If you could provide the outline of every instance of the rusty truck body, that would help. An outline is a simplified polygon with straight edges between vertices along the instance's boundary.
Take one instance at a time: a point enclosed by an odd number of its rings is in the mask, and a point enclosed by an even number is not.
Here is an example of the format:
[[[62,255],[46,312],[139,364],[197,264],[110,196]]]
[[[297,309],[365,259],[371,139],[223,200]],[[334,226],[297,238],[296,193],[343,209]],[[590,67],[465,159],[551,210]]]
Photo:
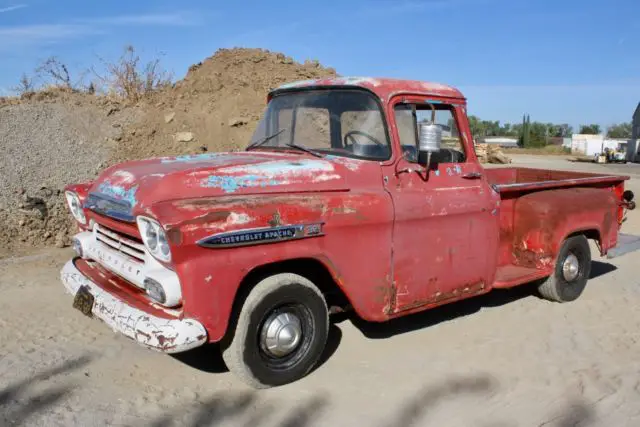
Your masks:
[[[336,78],[289,83],[268,93],[267,108],[246,151],[164,157],[117,164],[103,171],[94,181],[66,186],[66,199],[80,230],[73,240],[77,255],[62,268],[61,278],[76,308],[107,323],[115,330],[145,346],[168,353],[182,352],[211,342],[219,345],[228,368],[256,388],[286,384],[305,376],[318,363],[328,338],[330,311],[349,309],[365,321],[381,322],[492,291],[538,281],[541,296],[558,302],[573,301],[581,294],[589,277],[591,255],[588,239],[595,240],[601,256],[620,249],[620,229],[627,210],[634,208],[633,194],[623,187],[629,177],[508,167],[485,169],[477,160],[467,117],[465,96],[453,87],[428,82],[367,78]]]

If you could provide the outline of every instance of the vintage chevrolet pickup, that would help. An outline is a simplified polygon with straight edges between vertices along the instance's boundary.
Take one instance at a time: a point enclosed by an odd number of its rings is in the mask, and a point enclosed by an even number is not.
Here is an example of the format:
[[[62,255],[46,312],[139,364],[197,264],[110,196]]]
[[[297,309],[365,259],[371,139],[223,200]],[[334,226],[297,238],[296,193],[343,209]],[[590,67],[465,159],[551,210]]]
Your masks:
[[[290,383],[305,376],[320,360],[328,336],[330,313],[347,309],[366,321],[380,322],[503,288],[538,281],[540,294],[551,301],[568,302],[581,296],[590,274],[591,253],[588,239],[594,240],[602,256],[628,252],[620,243],[626,235],[618,234],[627,210],[635,208],[634,194],[623,186],[628,177],[508,167],[484,169],[477,160],[466,114],[466,98],[455,88],[433,83],[375,78],[336,78],[289,83],[268,93],[266,111],[245,151],[188,155],[127,162],[107,168],[95,181],[66,186],[65,197],[80,230],[72,240],[77,255],[63,267],[60,278],[73,297],[73,306],[145,346],[170,354],[217,342],[228,368],[253,387],[262,388]]]

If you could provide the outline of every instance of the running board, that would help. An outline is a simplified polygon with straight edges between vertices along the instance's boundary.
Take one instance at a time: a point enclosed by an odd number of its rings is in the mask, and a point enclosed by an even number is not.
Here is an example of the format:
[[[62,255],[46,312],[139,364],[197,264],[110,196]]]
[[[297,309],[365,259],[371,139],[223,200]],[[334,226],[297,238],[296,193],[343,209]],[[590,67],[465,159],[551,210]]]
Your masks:
[[[633,235],[620,233],[619,236],[617,246],[608,250],[607,254],[607,258],[611,259],[640,249],[640,236]]]

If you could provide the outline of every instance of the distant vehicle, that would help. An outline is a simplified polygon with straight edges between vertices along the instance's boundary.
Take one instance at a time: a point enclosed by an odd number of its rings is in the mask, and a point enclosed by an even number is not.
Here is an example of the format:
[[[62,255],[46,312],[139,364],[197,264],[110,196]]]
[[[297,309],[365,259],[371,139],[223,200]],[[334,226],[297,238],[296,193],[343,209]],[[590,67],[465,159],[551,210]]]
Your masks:
[[[601,255],[615,256],[636,248],[620,244],[625,236],[618,234],[627,212],[635,207],[633,192],[624,189],[625,176],[517,168],[483,169],[476,157],[466,113],[466,98],[456,89],[435,83],[373,78],[337,78],[291,83],[269,92],[267,108],[245,152],[198,154],[127,162],[107,168],[95,181],[67,186],[66,199],[80,230],[73,240],[77,255],[62,268],[61,280],[75,299],[72,305],[146,347],[173,354],[209,343],[218,343],[229,369],[255,388],[283,385],[304,377],[319,362],[328,338],[330,313],[349,309],[366,321],[381,322],[492,291],[540,280],[539,293],[550,301],[575,301],[585,289],[592,263],[588,238],[597,241]],[[451,137],[443,138],[441,124],[452,127]]]
[[[627,163],[626,155],[626,151],[620,150],[621,149],[615,150],[609,148],[605,148],[603,153],[599,153],[594,155],[594,162],[599,163]]]

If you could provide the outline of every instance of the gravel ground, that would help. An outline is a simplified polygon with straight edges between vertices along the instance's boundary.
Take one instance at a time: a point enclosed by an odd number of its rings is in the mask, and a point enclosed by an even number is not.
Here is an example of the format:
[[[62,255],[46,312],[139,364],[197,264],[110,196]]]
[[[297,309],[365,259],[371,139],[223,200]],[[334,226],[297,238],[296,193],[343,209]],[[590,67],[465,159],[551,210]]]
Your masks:
[[[95,98],[79,95],[46,101],[38,101],[2,106],[0,110],[0,228],[0,247],[20,242],[36,245],[47,243],[52,244],[66,235],[69,216],[61,211],[64,203],[61,191],[66,184],[91,179],[104,167],[124,126],[132,122],[136,116],[134,109],[121,110],[111,105],[100,105]]]
[[[148,351],[109,331],[104,325],[75,311],[57,278],[60,267],[71,255],[70,249],[50,249],[31,253],[25,257],[0,259],[0,425],[260,426],[467,426],[490,427],[529,426],[640,426],[640,279],[636,274],[640,251],[610,261],[595,256],[591,280],[580,300],[567,304],[550,303],[533,295],[529,287],[500,291],[379,326],[347,319],[336,319],[324,363],[305,379],[283,387],[257,392],[245,386],[225,370],[213,346],[174,357]],[[515,157],[514,165],[627,173],[633,177],[628,187],[640,195],[640,165],[601,166],[570,163],[560,158]],[[622,231],[640,235],[640,214],[632,211]]]

